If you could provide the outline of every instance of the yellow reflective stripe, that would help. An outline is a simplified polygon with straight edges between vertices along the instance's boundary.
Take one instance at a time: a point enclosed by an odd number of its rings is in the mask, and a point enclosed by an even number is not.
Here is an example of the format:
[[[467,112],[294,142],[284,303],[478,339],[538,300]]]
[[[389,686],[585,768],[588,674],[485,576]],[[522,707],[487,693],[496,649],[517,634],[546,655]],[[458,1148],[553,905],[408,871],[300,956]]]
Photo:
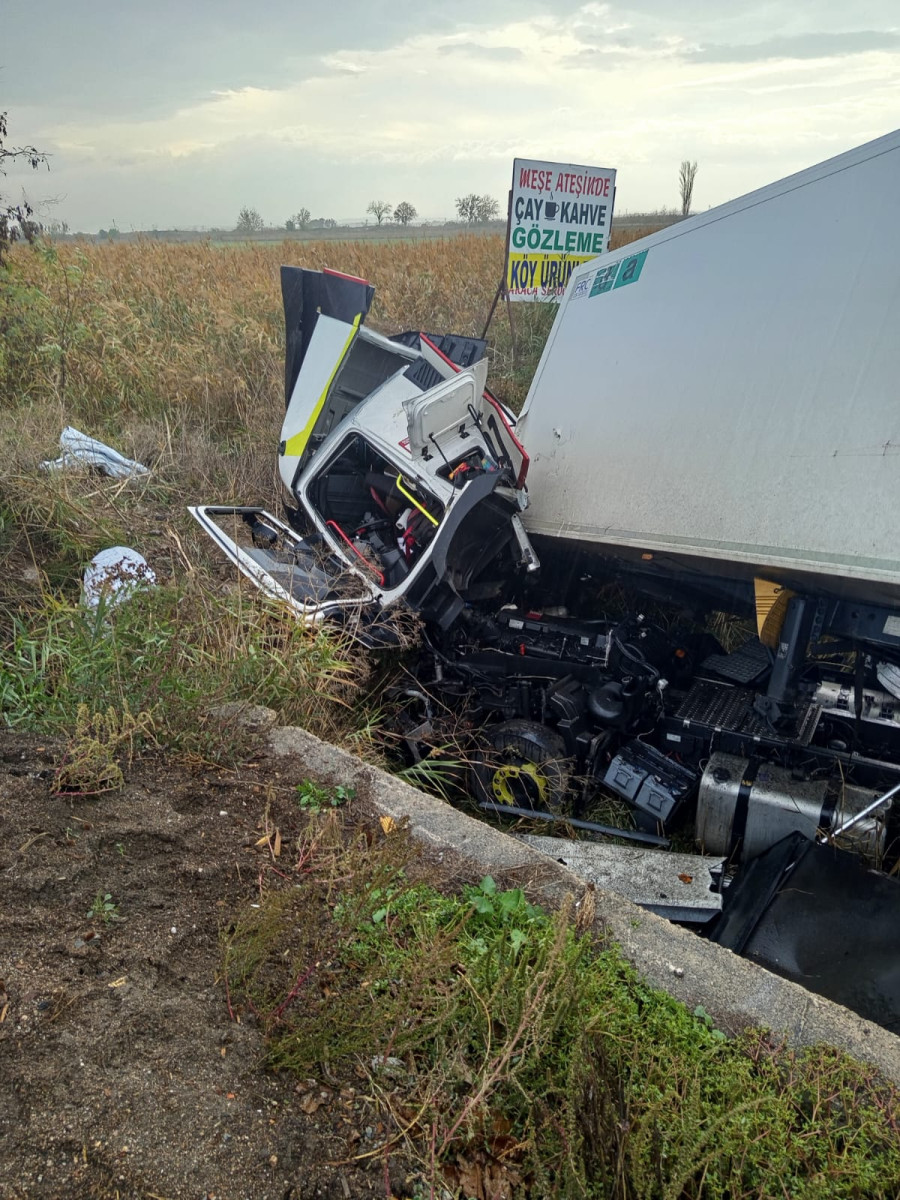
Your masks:
[[[324,390],[319,398],[307,423],[303,429],[286,440],[284,456],[302,456],[315,425],[322,411],[336,375],[346,356],[357,332],[361,319],[362,314],[357,314],[353,321],[352,328],[339,357],[329,377]]]
[[[402,476],[398,476],[396,480],[396,485],[401,494],[407,498],[434,526],[439,526],[439,521],[430,514],[423,506],[402,484]]]

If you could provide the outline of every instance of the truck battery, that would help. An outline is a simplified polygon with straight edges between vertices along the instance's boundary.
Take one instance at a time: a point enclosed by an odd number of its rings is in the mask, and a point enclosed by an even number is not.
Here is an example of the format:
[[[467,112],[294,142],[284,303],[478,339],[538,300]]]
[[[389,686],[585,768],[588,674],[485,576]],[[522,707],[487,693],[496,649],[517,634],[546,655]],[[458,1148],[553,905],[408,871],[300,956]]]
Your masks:
[[[639,829],[654,832],[660,826],[665,827],[685,800],[691,796],[697,786],[697,773],[673,761],[654,748],[638,740],[633,740],[625,745],[611,762],[602,781],[605,786],[629,802],[635,810],[635,819]]]
[[[710,758],[700,782],[697,809],[696,837],[706,853],[723,855],[744,861],[755,858],[792,832],[800,832],[813,841],[819,832],[838,827],[877,798],[878,792],[846,785],[835,791],[826,779],[797,779],[792,769],[716,751]],[[879,862],[885,847],[885,811],[864,819],[839,840],[838,844]]]

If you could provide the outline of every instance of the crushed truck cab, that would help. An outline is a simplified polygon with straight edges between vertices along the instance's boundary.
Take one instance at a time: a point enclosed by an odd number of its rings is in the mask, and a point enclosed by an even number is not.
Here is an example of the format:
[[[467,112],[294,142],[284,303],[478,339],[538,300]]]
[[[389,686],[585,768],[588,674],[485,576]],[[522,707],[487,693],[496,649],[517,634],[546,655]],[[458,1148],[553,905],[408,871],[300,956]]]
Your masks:
[[[443,628],[452,624],[468,600],[500,588],[508,568],[535,570],[539,564],[522,525],[528,459],[514,432],[515,418],[487,390],[483,340],[412,332],[388,338],[363,326],[375,290],[364,281],[337,273],[283,267],[282,280],[287,339],[286,408],[279,449],[279,474],[295,505],[290,528],[260,510],[222,506],[198,506],[190,511],[242,571],[271,594],[287,600],[307,620],[358,615],[365,620],[402,602]]]

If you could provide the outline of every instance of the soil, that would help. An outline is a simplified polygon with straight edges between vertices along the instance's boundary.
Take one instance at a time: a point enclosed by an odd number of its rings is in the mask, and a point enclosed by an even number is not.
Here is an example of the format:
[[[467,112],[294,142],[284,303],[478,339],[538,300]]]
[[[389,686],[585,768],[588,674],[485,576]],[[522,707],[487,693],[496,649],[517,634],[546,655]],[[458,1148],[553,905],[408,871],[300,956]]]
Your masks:
[[[230,773],[149,759],[131,768],[125,788],[93,798],[53,794],[59,747],[30,735],[0,730],[0,1196],[31,1197],[244,1200],[409,1196],[416,1172],[397,1158],[353,1158],[379,1145],[378,1115],[368,1105],[359,1080],[281,1078],[264,1069],[262,1033],[249,1016],[232,1019],[221,973],[222,933],[237,908],[252,901],[270,858],[256,845],[267,800],[286,838],[303,818],[289,800],[296,782],[284,760],[259,760]],[[91,914],[109,895],[109,912]]]

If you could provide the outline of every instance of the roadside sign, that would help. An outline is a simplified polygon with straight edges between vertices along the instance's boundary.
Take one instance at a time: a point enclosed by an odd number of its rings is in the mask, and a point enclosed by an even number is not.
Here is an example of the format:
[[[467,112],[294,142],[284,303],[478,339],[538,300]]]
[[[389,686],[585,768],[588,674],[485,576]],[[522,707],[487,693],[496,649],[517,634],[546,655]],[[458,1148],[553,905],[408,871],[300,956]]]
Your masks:
[[[528,301],[554,299],[562,296],[573,268],[607,250],[615,193],[615,169],[520,159],[516,158],[513,165],[513,181],[510,198],[505,276],[505,289],[509,301]]]

